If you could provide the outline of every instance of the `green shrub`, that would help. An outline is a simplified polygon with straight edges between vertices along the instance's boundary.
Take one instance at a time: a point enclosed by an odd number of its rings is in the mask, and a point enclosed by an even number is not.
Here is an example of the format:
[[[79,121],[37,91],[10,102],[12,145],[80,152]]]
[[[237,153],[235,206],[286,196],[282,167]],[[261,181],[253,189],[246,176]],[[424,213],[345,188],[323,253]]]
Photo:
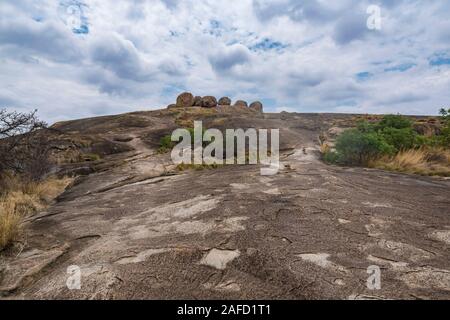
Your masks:
[[[351,129],[344,132],[337,138],[336,145],[336,155],[328,155],[327,158],[335,162],[348,165],[366,165],[370,160],[375,159],[384,155],[395,153],[395,148],[387,143],[382,136],[374,132],[361,132],[357,129]]]
[[[338,163],[338,157],[339,159],[337,152],[330,151],[326,151],[323,155],[323,160],[327,163],[333,164]]]
[[[387,115],[383,117],[383,118],[376,126],[377,131],[380,131],[386,128],[404,129],[413,127],[412,126],[412,121],[405,117],[400,115]]]
[[[360,120],[357,124],[357,129],[361,132],[365,133],[374,132],[375,130],[375,126],[367,121],[365,120],[361,121]]]
[[[412,123],[408,118],[398,115],[385,115],[379,123],[373,124],[366,121],[357,122],[357,128],[344,131],[337,139],[335,147],[336,151],[325,150],[323,156],[324,162],[348,165],[372,165],[377,162],[377,167],[383,167],[386,161],[393,162],[388,166],[386,163],[386,168],[393,165],[399,170],[407,164],[417,170],[426,170],[418,167],[424,166],[424,162],[433,162],[432,158],[421,158],[423,151],[432,148],[440,148],[443,150],[450,148],[450,110],[442,109],[440,112],[442,116],[440,134],[432,136],[426,136],[418,134],[413,128]],[[443,162],[448,161],[445,154],[439,162]],[[394,158],[383,156],[395,156]]]
[[[158,153],[165,153],[170,151],[174,148],[173,147],[178,143],[171,140],[171,135],[165,135],[160,139]],[[194,145],[194,128],[187,128],[185,129],[189,131],[191,138],[191,145]],[[208,143],[206,142],[202,142],[204,148]],[[203,136],[206,130],[203,128],[202,136]]]
[[[441,145],[446,148],[450,148],[450,120],[446,125],[441,131],[441,135],[437,137]]]
[[[397,152],[403,150],[411,149],[415,146],[416,136],[417,135],[412,128],[404,128],[400,129],[392,127],[385,127],[380,133],[386,142],[390,145],[394,147]]]
[[[171,141],[171,135],[168,135],[164,136],[160,139],[158,153],[165,153],[169,151],[175,146],[175,142]]]

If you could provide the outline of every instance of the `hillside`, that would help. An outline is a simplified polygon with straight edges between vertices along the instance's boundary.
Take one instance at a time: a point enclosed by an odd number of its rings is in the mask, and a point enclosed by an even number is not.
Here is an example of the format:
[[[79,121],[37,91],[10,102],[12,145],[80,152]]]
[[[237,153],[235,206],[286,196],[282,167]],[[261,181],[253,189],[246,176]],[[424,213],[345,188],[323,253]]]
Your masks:
[[[449,200],[450,180],[444,178],[424,177],[365,168],[330,166],[320,160],[320,138],[336,130],[353,126],[358,115],[330,114],[264,113],[230,108],[213,109],[191,108],[175,108],[55,123],[50,132],[56,150],[53,156],[59,161],[58,176],[76,176],[74,183],[46,210],[27,219],[25,245],[2,256],[0,264],[0,295],[5,298],[64,299],[309,299],[448,299],[450,295],[450,231]],[[158,152],[160,140],[176,128],[192,126],[193,120],[202,120],[206,128],[280,128],[281,169],[276,176],[261,176],[258,165],[229,165],[212,168],[179,170],[172,162],[169,153]],[[367,267],[378,265],[382,271],[382,290],[370,290],[366,287]],[[80,290],[69,290],[66,285],[67,268],[72,265],[80,266],[82,274]]]

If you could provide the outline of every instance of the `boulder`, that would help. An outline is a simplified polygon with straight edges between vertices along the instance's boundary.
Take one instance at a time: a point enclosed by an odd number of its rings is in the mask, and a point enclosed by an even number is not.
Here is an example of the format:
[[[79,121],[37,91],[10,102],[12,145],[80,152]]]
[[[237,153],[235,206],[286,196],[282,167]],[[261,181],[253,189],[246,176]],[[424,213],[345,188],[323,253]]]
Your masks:
[[[169,104],[167,107],[168,109],[177,108],[177,105],[175,104]]]
[[[227,97],[223,97],[219,99],[218,104],[224,106],[230,106],[231,104],[231,99]]]
[[[191,93],[187,92],[184,92],[177,97],[176,104],[177,107],[184,107],[184,108],[188,107],[192,107],[194,104],[194,97]]]
[[[211,96],[207,96],[203,97],[201,102],[201,106],[205,108],[213,108],[217,106],[217,101],[215,97]]]
[[[239,107],[248,107],[248,106],[247,102],[242,100],[239,100],[235,102],[234,106]]]
[[[201,105],[202,101],[202,97],[200,96],[195,96],[194,99],[194,103],[193,105],[197,107],[201,107],[202,103]]]
[[[250,104],[249,108],[259,112],[263,112],[263,106],[261,102],[257,101],[255,101]]]

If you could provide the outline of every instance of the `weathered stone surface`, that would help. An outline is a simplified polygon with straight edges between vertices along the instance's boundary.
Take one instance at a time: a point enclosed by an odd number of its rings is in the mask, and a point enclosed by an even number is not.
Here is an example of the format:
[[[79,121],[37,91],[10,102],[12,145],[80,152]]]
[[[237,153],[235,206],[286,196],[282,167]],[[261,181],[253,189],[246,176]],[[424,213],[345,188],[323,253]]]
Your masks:
[[[81,178],[46,210],[26,218],[26,245],[18,244],[17,250],[0,256],[0,299],[205,299],[360,299],[373,296],[383,299],[448,299],[450,287],[449,216],[443,213],[448,206],[449,180],[372,170],[329,166],[320,160],[318,137],[341,121],[353,121],[351,115],[324,114],[320,115],[290,113],[262,115],[249,109],[232,107],[212,109],[189,108],[184,110],[184,121],[203,120],[207,126],[216,119],[221,128],[280,128],[280,171],[274,176],[261,176],[260,165],[224,165],[215,169],[179,171],[168,154],[156,153],[160,139],[178,127],[179,114],[168,110],[156,110],[127,115],[86,119],[62,123],[58,129],[67,132],[81,132],[97,139],[110,139],[125,134],[134,139],[121,143],[135,150],[104,157],[102,170]],[[376,265],[383,269],[382,290],[365,291],[366,267]],[[82,290],[68,290],[66,284],[68,279],[67,266],[80,266]],[[138,118],[150,126],[124,126],[117,121]]]
[[[263,112],[263,106],[261,102],[259,101],[255,101],[250,104],[249,108],[260,112]]]
[[[177,108],[177,105],[175,104],[169,104],[167,107],[167,109]]]
[[[235,102],[234,106],[239,107],[248,107],[248,106],[247,102],[242,100],[239,100]]]
[[[179,107],[192,107],[194,104],[194,97],[191,93],[187,92],[184,92],[177,97],[176,106]]]
[[[213,108],[217,106],[217,101],[215,97],[211,96],[206,96],[202,98],[202,102],[201,103],[202,107],[209,108]]]
[[[218,104],[222,106],[227,106],[231,105],[231,99],[227,97],[223,97],[219,99]]]

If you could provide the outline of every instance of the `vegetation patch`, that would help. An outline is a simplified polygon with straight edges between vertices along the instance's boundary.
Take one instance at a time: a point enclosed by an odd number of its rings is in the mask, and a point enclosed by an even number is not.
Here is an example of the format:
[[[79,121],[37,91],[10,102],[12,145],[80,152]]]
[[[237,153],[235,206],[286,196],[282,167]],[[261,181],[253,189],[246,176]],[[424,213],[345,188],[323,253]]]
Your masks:
[[[19,238],[23,229],[23,218],[46,207],[71,183],[72,179],[68,178],[59,178],[51,176],[57,158],[52,157],[52,151],[65,148],[52,148],[51,130],[47,129],[47,125],[36,117],[36,111],[28,113],[9,112],[3,108],[0,112],[0,252]]]
[[[2,180],[0,194],[0,251],[8,247],[21,236],[23,229],[23,219],[27,216],[45,208],[60,194],[65,190],[68,185],[72,183],[73,179],[69,178],[63,178],[59,179],[55,177],[50,177],[42,181],[34,181],[8,173],[4,173],[0,176]]]
[[[224,165],[216,164],[209,164],[211,165],[205,164],[188,164],[180,163],[182,164],[178,164],[176,168],[178,171],[195,170],[199,171],[207,169],[208,170],[212,169],[216,169]]]
[[[415,130],[415,124],[409,118],[399,115],[388,115],[375,122],[370,122],[366,120],[359,121],[356,128],[346,130],[337,137],[335,148],[330,148],[327,144],[322,145],[323,160],[328,163],[355,166],[362,166],[427,175],[450,176],[450,164],[449,160],[450,148],[450,110],[441,109],[441,119],[433,122],[440,122],[439,134],[425,135]]]

